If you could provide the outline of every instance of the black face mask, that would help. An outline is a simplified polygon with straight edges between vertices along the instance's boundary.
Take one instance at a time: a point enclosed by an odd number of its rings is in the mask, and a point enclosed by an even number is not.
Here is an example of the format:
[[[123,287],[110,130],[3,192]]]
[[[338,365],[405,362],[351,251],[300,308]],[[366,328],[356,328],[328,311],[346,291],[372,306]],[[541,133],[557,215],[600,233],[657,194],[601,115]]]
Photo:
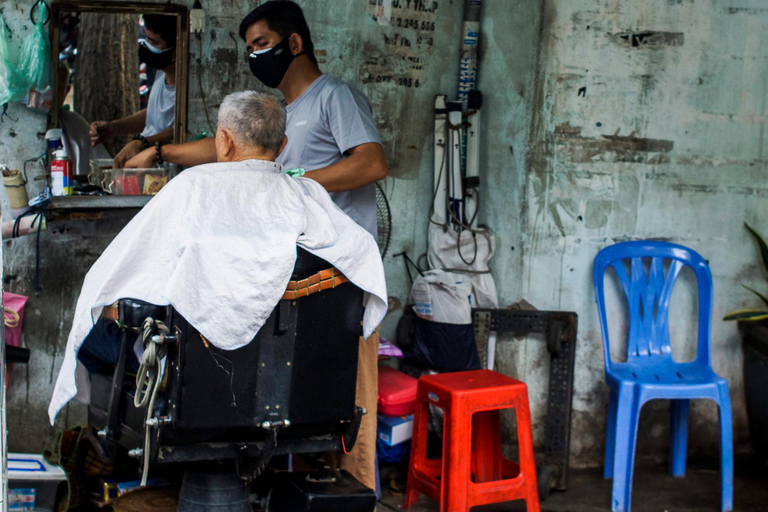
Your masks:
[[[253,75],[268,87],[275,88],[281,83],[290,65],[296,56],[293,55],[289,47],[289,38],[287,37],[273,47],[268,49],[255,51],[249,55],[249,66]]]
[[[160,70],[164,69],[172,64],[175,58],[175,48],[170,48],[163,50],[158,49],[145,40],[141,39],[137,42],[139,43],[138,53],[140,61],[146,63],[146,65],[152,68]]]

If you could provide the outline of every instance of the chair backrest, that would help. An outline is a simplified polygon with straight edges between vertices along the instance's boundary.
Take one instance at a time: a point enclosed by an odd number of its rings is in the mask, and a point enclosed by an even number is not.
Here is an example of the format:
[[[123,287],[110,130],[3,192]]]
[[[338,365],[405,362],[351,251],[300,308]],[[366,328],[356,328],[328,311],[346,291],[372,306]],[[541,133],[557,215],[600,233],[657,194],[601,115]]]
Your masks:
[[[626,297],[629,311],[629,332],[627,344],[627,363],[649,365],[672,360],[668,316],[670,299],[675,282],[684,266],[688,265],[695,272],[698,288],[698,339],[696,363],[710,366],[710,334],[712,279],[708,265],[701,255],[688,248],[667,242],[653,241],[633,241],[616,244],[603,249],[597,255],[594,262],[594,282],[596,299],[601,325],[606,371],[619,364],[611,361],[609,335],[605,301],[604,278],[608,265],[614,268]]]

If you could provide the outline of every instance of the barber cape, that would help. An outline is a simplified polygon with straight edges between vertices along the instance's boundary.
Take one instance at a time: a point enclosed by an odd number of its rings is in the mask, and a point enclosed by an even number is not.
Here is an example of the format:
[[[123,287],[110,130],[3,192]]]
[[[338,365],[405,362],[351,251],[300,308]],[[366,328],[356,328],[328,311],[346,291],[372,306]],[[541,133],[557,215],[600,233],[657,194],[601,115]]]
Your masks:
[[[387,312],[387,296],[383,266],[377,245],[372,236],[337,207],[323,187],[311,179],[287,177],[279,163],[257,160],[209,164],[187,169],[169,183],[135,216],[106,249],[87,274],[78,300],[62,366],[59,373],[48,412],[52,425],[58,412],[79,391],[76,383],[77,351],[105,307],[122,298],[132,298],[158,305],[171,305],[212,344],[222,349],[234,350],[251,342],[283,295],[294,268],[297,244],[337,268],[353,283],[365,291],[366,305],[363,322],[365,338],[372,334]]]

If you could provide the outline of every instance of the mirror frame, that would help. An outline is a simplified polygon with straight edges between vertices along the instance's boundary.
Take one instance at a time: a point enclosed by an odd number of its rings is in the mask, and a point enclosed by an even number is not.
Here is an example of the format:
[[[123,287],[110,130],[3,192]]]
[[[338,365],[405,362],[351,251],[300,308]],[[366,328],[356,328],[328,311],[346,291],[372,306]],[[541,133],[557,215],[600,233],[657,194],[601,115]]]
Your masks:
[[[51,44],[51,63],[57,63],[59,56],[59,26],[60,12],[82,12],[128,14],[161,14],[177,16],[177,35],[176,58],[177,67],[176,88],[176,99],[174,127],[174,143],[183,143],[187,140],[189,49],[189,14],[186,6],[168,3],[153,3],[71,0],[54,0],[51,5],[51,16],[49,28],[49,33]],[[56,128],[58,121],[58,109],[51,109],[48,116],[48,129]],[[55,86],[58,82],[58,65],[52,65],[52,82]]]

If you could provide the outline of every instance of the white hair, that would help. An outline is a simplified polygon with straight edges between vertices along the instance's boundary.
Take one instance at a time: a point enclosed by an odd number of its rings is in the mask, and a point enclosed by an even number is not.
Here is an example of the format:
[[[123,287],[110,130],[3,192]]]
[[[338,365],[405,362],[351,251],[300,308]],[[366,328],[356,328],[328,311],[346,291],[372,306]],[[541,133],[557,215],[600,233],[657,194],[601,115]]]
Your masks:
[[[232,135],[237,146],[251,148],[256,147],[278,153],[285,133],[286,123],[286,114],[285,110],[277,98],[271,95],[254,91],[242,91],[227,95],[221,104],[218,114],[218,129],[227,129]]]

